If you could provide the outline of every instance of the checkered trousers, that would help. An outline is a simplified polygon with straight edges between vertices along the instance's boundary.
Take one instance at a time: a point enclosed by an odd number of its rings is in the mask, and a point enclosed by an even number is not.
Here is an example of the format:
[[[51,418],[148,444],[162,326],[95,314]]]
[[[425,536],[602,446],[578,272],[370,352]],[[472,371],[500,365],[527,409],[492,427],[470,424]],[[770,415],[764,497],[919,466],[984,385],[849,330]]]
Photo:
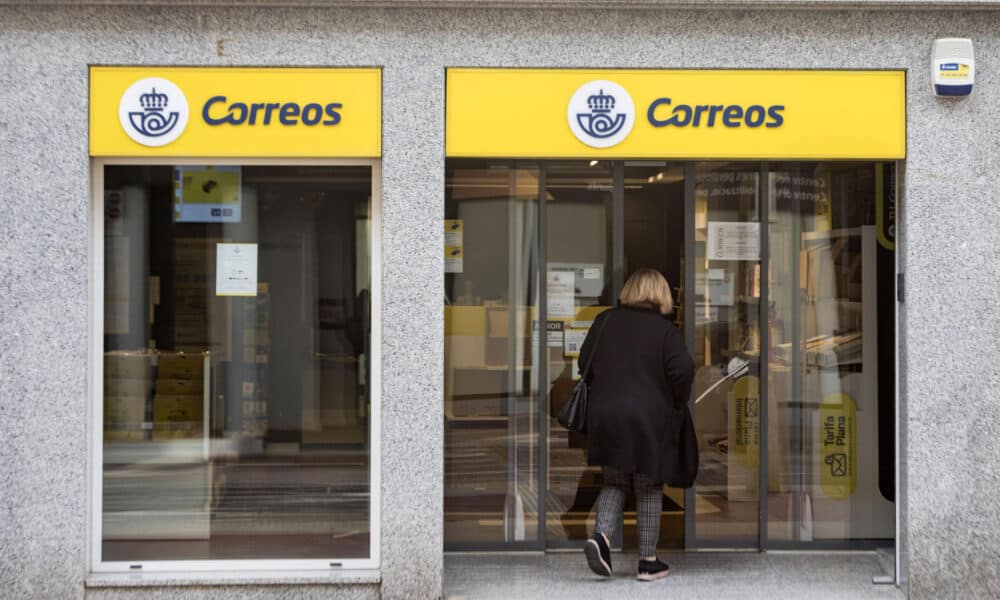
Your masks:
[[[597,514],[595,531],[604,534],[610,541],[618,524],[622,522],[625,503],[629,490],[633,491],[636,497],[637,533],[640,557],[654,556],[659,536],[662,508],[662,485],[643,474],[624,474],[604,466],[603,471],[603,486],[597,500]]]

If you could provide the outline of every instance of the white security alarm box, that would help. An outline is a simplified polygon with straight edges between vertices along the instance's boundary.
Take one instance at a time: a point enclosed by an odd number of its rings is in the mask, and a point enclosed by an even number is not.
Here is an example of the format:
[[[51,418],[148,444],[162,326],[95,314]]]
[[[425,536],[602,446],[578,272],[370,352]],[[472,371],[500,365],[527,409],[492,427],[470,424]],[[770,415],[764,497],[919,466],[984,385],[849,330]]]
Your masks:
[[[941,38],[934,41],[932,56],[932,79],[936,96],[968,96],[973,89],[975,69],[972,40],[965,38]]]

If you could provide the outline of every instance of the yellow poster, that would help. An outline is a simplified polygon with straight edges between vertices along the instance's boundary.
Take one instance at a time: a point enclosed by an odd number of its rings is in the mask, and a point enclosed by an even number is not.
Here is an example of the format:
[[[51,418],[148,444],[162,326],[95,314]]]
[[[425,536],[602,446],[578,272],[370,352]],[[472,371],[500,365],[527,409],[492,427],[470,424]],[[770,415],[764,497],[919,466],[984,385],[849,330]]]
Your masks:
[[[730,397],[729,418],[729,435],[730,443],[729,452],[742,465],[749,468],[756,468],[759,463],[760,435],[760,379],[755,376],[749,375],[736,380]]]
[[[855,403],[850,395],[839,393],[833,393],[825,397],[819,408],[818,454],[821,488],[827,496],[834,499],[845,499],[853,495],[856,485],[856,412]]]
[[[464,268],[464,250],[462,246],[449,246],[445,245],[445,273],[462,273]]]
[[[461,219],[445,219],[444,224],[445,273],[462,273],[464,269],[464,221]]]
[[[241,175],[242,171],[240,166],[180,166],[175,168],[175,187],[174,216],[175,222],[226,223],[237,223],[241,221]]]

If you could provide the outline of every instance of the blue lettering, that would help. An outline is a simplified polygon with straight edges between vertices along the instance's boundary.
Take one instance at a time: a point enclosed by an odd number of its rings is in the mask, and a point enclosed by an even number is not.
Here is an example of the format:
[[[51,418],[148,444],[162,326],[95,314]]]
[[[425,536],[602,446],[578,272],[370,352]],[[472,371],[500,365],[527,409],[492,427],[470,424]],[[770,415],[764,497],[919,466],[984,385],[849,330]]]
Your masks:
[[[230,123],[234,125],[242,124],[247,118],[248,109],[247,105],[241,102],[237,102],[229,105],[229,114],[226,119]],[[239,116],[237,119],[234,115],[235,111],[239,111]]]
[[[227,98],[224,96],[215,96],[206,101],[203,107],[202,115],[206,124],[213,126],[221,125],[227,121],[226,117],[219,119],[212,118],[209,113],[209,109],[213,104],[226,102]]]
[[[330,103],[325,106],[325,113],[328,118],[322,122],[323,125],[337,125],[341,120],[341,116],[338,110],[342,108],[342,103]]]
[[[660,120],[655,117],[655,112],[658,107],[662,105],[671,105],[671,99],[664,97],[653,101],[650,105],[647,112],[647,117],[650,123],[655,127],[662,127],[670,124],[670,120]]]
[[[743,108],[738,105],[731,105],[726,107],[723,116],[723,124],[727,127],[740,127],[743,114]]]
[[[225,124],[238,125],[244,124],[251,125],[270,125],[274,116],[283,125],[296,125],[300,123],[311,127],[318,124],[335,125],[341,122],[342,117],[339,111],[342,107],[342,103],[310,103],[302,107],[294,102],[280,103],[274,102],[266,103],[262,102],[254,103],[234,102],[226,106],[227,96],[219,95],[208,99],[202,107],[202,117],[207,125],[216,126]],[[216,105],[225,106],[226,114],[220,115]]]
[[[725,107],[722,105],[714,105],[710,107],[708,123],[707,126],[710,127],[714,126],[716,115],[717,113],[722,111]]]
[[[648,107],[647,118],[654,127],[674,126],[679,127],[691,126],[696,127],[703,126],[714,127],[719,120],[727,128],[739,128],[745,123],[747,127],[755,128],[764,125],[769,128],[780,127],[784,121],[783,113],[785,105],[773,105],[767,108],[761,105],[753,105],[746,107],[737,104],[725,105],[696,105],[678,104],[673,107],[669,118],[657,117],[657,109],[673,104],[671,98],[663,97],[655,100]]]
[[[780,113],[786,108],[782,105],[774,105],[769,107],[768,112],[768,116],[774,120],[769,122],[764,125],[768,128],[773,128],[781,126],[783,123],[783,117]]]
[[[692,116],[692,108],[688,105],[677,105],[672,112],[673,116],[665,122],[667,124],[682,127],[686,126],[691,122]],[[684,119],[680,120],[680,113],[684,113]]]
[[[312,103],[303,106],[301,120],[303,124],[309,126],[316,125],[321,120],[323,113],[323,107],[318,104]]]
[[[252,125],[256,124],[256,119],[258,110],[262,109],[266,106],[262,103],[255,103],[250,105],[250,112],[248,120],[248,124]]]
[[[281,106],[280,103],[267,103],[265,109],[265,114],[263,122],[264,125],[268,125],[270,124],[273,111],[277,109]]]
[[[765,107],[758,105],[752,105],[746,109],[744,117],[745,122],[748,127],[756,128],[763,124],[765,117]]]
[[[287,103],[282,106],[280,110],[279,117],[280,122],[285,125],[293,125],[297,124],[296,116],[297,118],[301,108],[295,103]]]
[[[700,120],[701,114],[709,109],[708,105],[696,105],[694,111],[694,116],[693,120],[692,125],[696,127],[700,125]]]

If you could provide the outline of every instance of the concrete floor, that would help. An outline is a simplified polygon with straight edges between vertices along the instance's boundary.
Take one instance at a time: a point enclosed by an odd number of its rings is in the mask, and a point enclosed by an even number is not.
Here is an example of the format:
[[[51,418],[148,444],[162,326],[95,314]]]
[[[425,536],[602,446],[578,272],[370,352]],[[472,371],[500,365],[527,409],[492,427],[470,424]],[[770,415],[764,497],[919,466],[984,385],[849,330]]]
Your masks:
[[[830,553],[681,553],[660,555],[672,568],[670,575],[662,581],[647,583],[635,580],[637,556],[630,554],[612,554],[615,576],[606,580],[593,575],[586,566],[582,553],[516,554],[449,554],[445,556],[444,595],[445,600],[515,599],[571,600],[662,598],[724,600],[729,598],[742,600],[825,599],[838,600],[880,598],[904,599],[903,591],[893,586],[872,584],[872,577],[890,572],[891,562],[887,556],[874,552]]]

